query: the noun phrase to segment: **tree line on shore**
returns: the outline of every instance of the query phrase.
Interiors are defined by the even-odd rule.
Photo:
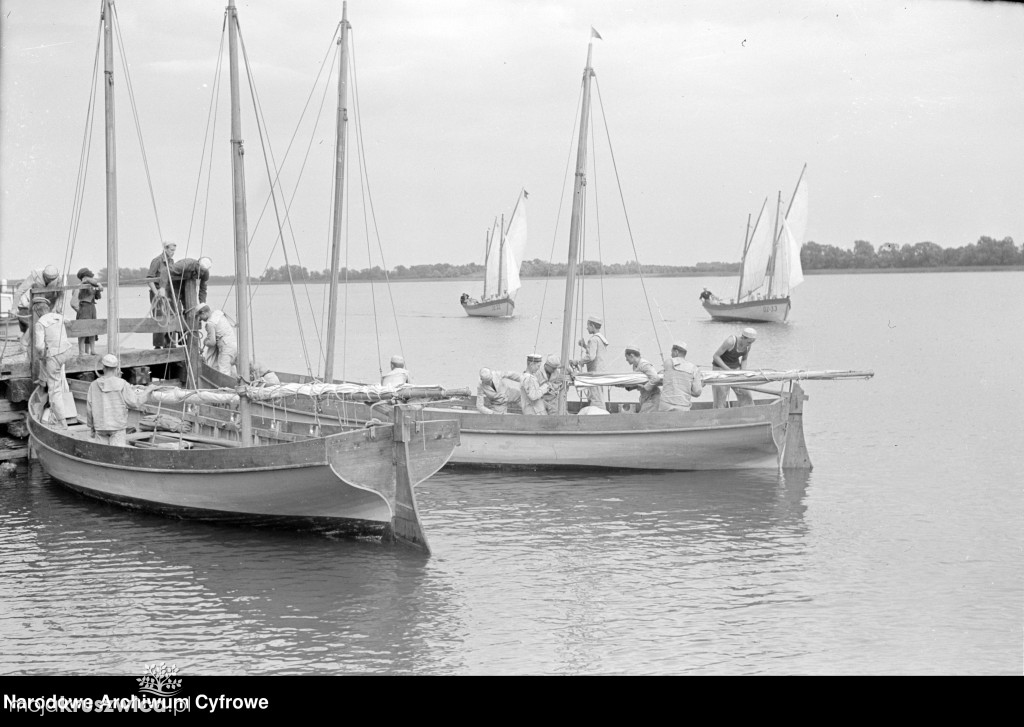
[[[1010,236],[999,240],[984,236],[975,243],[956,248],[944,248],[932,242],[921,242],[900,247],[892,243],[883,244],[876,250],[871,242],[857,240],[851,250],[812,242],[805,243],[801,249],[801,263],[805,270],[900,269],[1012,266],[1024,264],[1024,247],[1016,245]],[[474,281],[483,277],[484,265],[477,263],[456,264],[436,263],[407,266],[401,265],[386,271],[378,266],[365,269],[340,271],[338,280],[466,279]],[[641,265],[634,261],[601,265],[599,261],[582,261],[581,273],[588,276],[601,275],[635,275],[641,273],[653,276],[739,274],[740,262],[704,262],[689,266],[647,264]],[[262,282],[327,282],[330,277],[330,270],[311,270],[299,265],[267,268],[257,279]],[[555,263],[534,259],[522,262],[520,273],[523,278],[565,277],[567,263]],[[120,278],[123,283],[144,285],[148,267],[135,268],[120,268]],[[234,282],[233,275],[211,275],[210,284],[228,284]],[[106,269],[102,268],[99,277],[106,281]]]

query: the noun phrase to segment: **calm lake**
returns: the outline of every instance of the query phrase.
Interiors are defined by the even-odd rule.
[[[810,276],[796,292],[788,325],[761,324],[749,367],[874,370],[873,380],[806,382],[805,433],[814,471],[595,475],[442,472],[416,489],[432,557],[386,544],[196,524],[120,510],[67,492],[29,463],[0,481],[0,674],[142,675],[145,665],[166,661],[184,675],[395,674],[1021,674],[1024,669],[1024,500],[1022,496],[1024,272]],[[527,352],[557,352],[563,291],[561,283],[529,280],[520,292],[516,319],[469,319],[458,304],[461,291],[479,295],[479,284],[445,281],[349,286],[335,376],[373,382],[393,353],[404,352],[415,383],[474,387],[479,367],[522,370]],[[622,347],[636,343],[653,362],[675,337],[690,343],[690,359],[705,365],[721,341],[740,326],[711,322],[698,303],[703,286],[726,298],[735,290],[735,277],[587,280],[585,310],[604,315],[614,370],[626,370]],[[296,291],[302,313],[296,318],[287,286],[261,288],[253,301],[258,358],[272,368],[302,372],[321,348],[313,324],[323,309],[324,286]],[[144,289],[132,289],[122,304],[122,316],[143,315]],[[208,302],[234,314],[228,288],[214,287]]]

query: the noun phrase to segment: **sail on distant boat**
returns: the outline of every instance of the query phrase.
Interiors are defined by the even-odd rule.
[[[528,193],[525,189],[520,192],[507,227],[503,221],[488,233],[485,246],[485,272],[483,293],[480,299],[472,298],[466,293],[462,294],[460,301],[467,315],[479,317],[508,317],[514,314],[516,292],[521,288],[520,270],[527,242],[527,227],[526,204]]]
[[[778,219],[781,206],[781,193],[776,207],[776,223],[770,224],[764,220],[764,206],[745,242],[740,278],[736,298],[727,302],[712,296],[702,296],[703,305],[714,320],[785,322],[791,309],[790,293],[804,280],[800,258],[800,250],[804,240],[808,215],[808,198],[807,185],[803,178],[806,168],[805,164],[785,215]]]

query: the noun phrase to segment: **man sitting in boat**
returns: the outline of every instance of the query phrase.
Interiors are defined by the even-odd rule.
[[[585,366],[588,373],[597,373],[605,370],[605,357],[607,348],[609,344],[604,335],[600,332],[604,321],[600,318],[591,314],[587,322],[588,337],[579,339],[578,345],[585,350],[580,359],[570,363],[576,367]],[[591,406],[605,407],[604,391],[602,387],[590,387],[580,391],[589,398]]]
[[[661,376],[663,381],[660,400],[659,411],[689,411],[692,405],[691,398],[700,395],[703,389],[702,377],[698,366],[685,360],[687,352],[687,343],[680,341],[675,341],[672,346],[670,357],[664,360],[664,370]]]
[[[520,389],[506,382],[511,381],[520,382],[522,377],[518,372],[509,372],[489,369],[485,367],[480,369],[479,375],[480,381],[477,392],[476,407],[477,411],[484,414],[507,414],[508,403],[520,400]]]
[[[557,414],[559,392],[565,385],[564,375],[557,373],[561,365],[559,355],[551,354],[545,358],[543,367],[538,370],[537,376],[538,382],[548,384],[548,390],[542,397],[547,414]]]
[[[109,353],[100,358],[104,374],[91,383],[87,395],[87,423],[93,439],[99,443],[114,446],[127,446],[126,432],[128,421],[128,407],[142,412],[144,403],[155,386],[149,386],[141,392],[136,392],[129,383],[119,376],[119,359],[114,355]]]
[[[250,364],[252,381],[254,385],[279,385],[281,382],[275,372],[271,371],[257,361],[252,361]]]
[[[551,386],[547,383],[539,383],[538,372],[541,367],[542,357],[538,354],[528,354],[527,359],[527,369],[522,375],[522,395],[521,402],[523,414],[532,415],[547,415],[548,412],[543,399],[544,395],[550,390]]]
[[[757,333],[755,329],[749,327],[743,329],[739,336],[731,335],[726,338],[713,356],[713,368],[721,370],[740,370],[745,369],[750,350],[756,338]],[[753,398],[751,393],[745,389],[739,387],[721,386],[713,386],[714,408],[727,408],[728,404],[727,400],[729,391],[734,391],[739,406],[753,405]]]
[[[390,364],[391,370],[381,378],[381,386],[395,387],[411,383],[411,375],[405,367],[405,359],[400,355],[393,355],[390,360]]]
[[[710,290],[705,287],[699,297],[702,302],[707,302],[714,297]]]
[[[639,407],[639,413],[648,413],[658,411],[660,400],[662,379],[650,362],[641,357],[639,348],[634,345],[630,345],[625,348],[625,357],[627,361],[631,365],[633,370],[646,376],[648,381],[636,387],[629,386],[625,387],[630,390],[635,388],[640,390]]]

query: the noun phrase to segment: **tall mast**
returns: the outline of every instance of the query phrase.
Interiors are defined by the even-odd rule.
[[[495,294],[499,297],[507,292],[507,286],[503,286],[504,280],[504,269],[505,257],[504,253],[505,247],[505,235],[504,216],[502,213],[500,231],[498,255],[498,273],[497,284],[498,288]]]
[[[775,223],[773,230],[773,241],[771,254],[768,263],[768,267],[767,271],[769,279],[768,294],[769,298],[773,297],[773,292],[775,273],[775,265],[779,233],[779,214],[781,206],[781,191],[779,191],[778,196]]]
[[[769,297],[771,297],[772,291],[772,284],[774,280],[774,268],[777,250],[782,231],[778,223],[778,210],[781,205],[781,190],[779,193],[779,207],[777,207],[777,216],[772,248],[772,253],[769,270],[772,277],[770,278]],[[807,164],[805,163],[799,176],[785,213],[783,217],[783,221],[787,220],[797,193],[805,173]],[[784,292],[788,296],[789,292],[788,290]]]
[[[483,291],[481,300],[486,300],[487,296],[487,271],[489,258],[491,250],[491,243],[493,231],[493,225],[492,229],[485,234],[485,253]]]
[[[336,330],[337,326],[338,282],[343,201],[347,127],[347,109],[348,41],[347,0],[343,4],[343,13],[340,32],[340,54],[336,134],[335,183],[333,209],[332,247],[327,336],[327,345],[324,378],[329,384],[333,379]]]
[[[745,260],[748,250],[751,230],[750,226],[752,214],[748,213],[748,219],[746,229],[742,256],[741,257],[741,267],[737,294],[736,299],[737,303],[740,301],[742,294]]]
[[[593,30],[588,46],[587,59],[583,77],[583,92],[574,186],[573,206],[572,210],[563,315],[563,321],[560,359],[563,367],[567,367],[571,350],[571,333],[574,320],[573,305],[583,210],[583,194],[586,181],[585,177],[587,157],[587,132],[589,120],[592,68]],[[566,391],[563,386],[558,395],[558,414],[566,413]]]
[[[236,306],[238,318],[238,348],[237,367],[240,375],[247,378],[250,374],[250,338],[248,306],[247,220],[246,215],[244,176],[244,149],[241,134],[237,40],[238,24],[235,0],[229,0],[228,11],[229,53],[231,112],[231,141],[234,247],[236,278]],[[245,447],[252,443],[252,431],[250,402],[244,394],[240,397],[239,410],[241,421],[241,441]]]
[[[118,265],[118,257],[116,169],[116,147],[114,117],[114,93],[112,15],[113,10],[111,0],[104,0],[102,13],[104,25],[105,129],[106,163],[107,263],[108,308],[107,335],[107,352],[117,355],[119,350]]]

